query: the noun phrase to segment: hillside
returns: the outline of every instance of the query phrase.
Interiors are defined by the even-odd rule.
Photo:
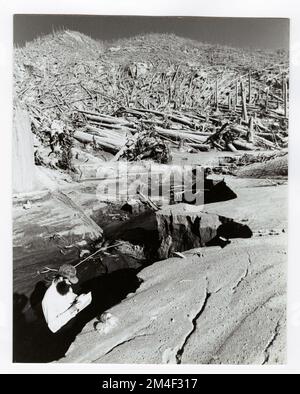
[[[155,34],[120,40],[113,43],[100,43],[78,32],[61,31],[37,39],[24,47],[15,49],[14,77],[15,85],[15,100],[28,110],[36,146],[36,164],[56,168],[74,170],[71,148],[75,129],[83,128],[84,133],[86,124],[99,127],[93,133],[97,138],[97,146],[114,154],[125,144],[120,141],[115,147],[104,131],[119,129],[124,122],[117,120],[122,117],[131,122],[124,130],[131,134],[144,128],[145,123],[169,129],[178,129],[178,124],[156,120],[153,111],[159,111],[166,120],[171,112],[188,120],[179,122],[193,130],[205,131],[207,136],[227,118],[232,125],[240,124],[238,118],[241,114],[247,125],[249,115],[255,115],[257,122],[252,126],[268,135],[260,136],[270,141],[256,141],[256,146],[269,149],[279,145],[286,146],[287,128],[282,89],[284,77],[288,85],[288,55],[283,51],[266,53],[261,51],[250,52],[245,50],[211,45],[172,35]],[[245,91],[248,105],[247,114],[240,93],[240,83],[249,84],[250,93]],[[86,120],[86,112],[106,116],[106,121]],[[52,134],[60,128],[64,130],[62,141],[51,141]],[[150,111],[149,114],[126,113],[130,108]],[[213,146],[219,148],[224,144],[218,140]],[[279,132],[278,137],[272,137],[271,130]],[[60,126],[52,124],[56,120],[60,121]],[[118,116],[108,120],[107,115]],[[97,154],[94,143],[93,154]],[[51,161],[47,158],[52,151]],[[201,148],[194,143],[193,148]]]

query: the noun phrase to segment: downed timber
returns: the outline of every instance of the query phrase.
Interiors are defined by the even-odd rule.
[[[155,131],[160,132],[165,132],[170,133],[168,132],[182,133],[182,135],[187,135],[194,137],[208,137],[213,135],[215,133],[210,132],[206,132],[194,131],[189,129],[187,130],[180,128],[181,129],[169,128],[165,128],[158,126],[155,125],[154,127]]]
[[[208,141],[212,141],[216,142],[214,141],[219,138],[223,132],[227,127],[230,124],[227,122],[222,125],[220,129],[210,135],[205,141],[205,143],[210,142]]]
[[[282,97],[280,97],[277,95],[270,92],[269,91],[269,95],[278,101],[282,103],[284,102],[282,101],[284,101]]]
[[[111,140],[103,138],[86,133],[79,131],[75,131],[74,135],[73,135],[75,139],[79,141],[80,142],[87,144],[86,143],[94,144],[100,147],[104,148],[113,153],[117,153],[123,145],[118,145],[111,143]]]
[[[264,126],[261,121],[257,118],[254,120],[255,125],[259,127],[261,129],[265,131],[268,131],[269,130],[268,127]]]
[[[262,132],[257,135],[260,137],[262,137],[271,142],[274,142],[272,141],[277,140],[281,142],[285,142],[284,138],[279,135],[280,134],[272,133]]]
[[[119,160],[126,151],[127,150],[127,146],[125,144],[114,156],[110,161],[113,162],[115,162]]]
[[[277,146],[273,143],[260,136],[259,136],[256,134],[254,138],[254,143],[257,145],[263,145],[263,146],[273,150],[276,150],[277,148]]]
[[[256,106],[252,105],[247,105],[247,111],[250,112],[256,112],[260,110],[260,108]],[[239,105],[237,105],[234,110],[236,111],[234,112],[241,114],[243,110],[243,106]],[[228,111],[228,104],[219,104],[219,109],[221,109],[223,111]]]
[[[215,141],[212,141],[213,146],[221,151],[225,151],[225,148],[219,144]]]
[[[198,133],[183,132],[179,132],[174,130],[164,129],[163,129],[159,127],[155,127],[155,131],[159,134],[167,136],[172,138],[179,139],[188,139],[192,141],[192,142],[199,143],[201,144],[205,142],[206,138],[202,137],[203,136],[196,134]]]
[[[177,115],[169,114],[153,110],[143,109],[129,108],[131,109],[124,109],[124,112],[135,114],[144,113],[151,113],[155,115],[162,116],[160,117],[168,118],[173,121],[176,122],[180,123],[187,126],[194,128],[194,123],[185,118],[176,116]]]
[[[251,164],[240,169],[236,172],[236,176],[244,178],[267,178],[286,177],[288,174],[288,155],[283,155],[285,156],[280,156],[265,162]]]
[[[187,142],[186,144],[191,147],[197,149],[201,151],[209,151],[211,147],[209,144],[202,144],[190,142]]]
[[[115,123],[103,123],[105,122],[100,123],[90,120],[90,125],[95,126],[99,128],[100,127],[103,129],[107,130],[118,131],[122,132],[123,131],[130,132],[134,132],[135,130],[134,128]]]
[[[227,146],[228,149],[232,152],[236,152],[238,150],[232,143],[228,143]]]
[[[121,124],[125,125],[132,126],[131,122],[130,122],[123,118],[112,116],[105,114],[87,111],[79,110],[76,111],[83,114],[84,114],[86,118],[97,121],[101,122],[112,123]]]
[[[240,135],[245,136],[246,136],[248,132],[246,128],[240,125],[233,125],[232,127],[231,125],[231,130],[239,133]]]
[[[232,143],[235,148],[239,150],[247,150],[251,151],[256,149],[255,148],[253,145],[254,144],[248,143],[237,139],[232,142]]]
[[[203,137],[207,137],[211,135],[213,135],[213,133],[209,131],[205,132],[196,131],[198,132],[196,132],[191,130],[177,129],[173,129],[172,127],[169,129],[159,128],[167,131],[173,130],[179,132],[188,133],[193,135],[197,137],[198,136]]]
[[[125,137],[128,130],[124,129],[116,130],[116,131],[108,129],[96,127],[88,125],[84,128],[85,133],[86,132],[92,134],[94,134],[100,137],[106,137],[111,139],[115,139],[120,142],[120,144],[126,143],[125,142]]]

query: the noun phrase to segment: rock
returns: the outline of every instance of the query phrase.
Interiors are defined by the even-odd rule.
[[[185,205],[181,204],[172,206],[166,207],[156,213],[158,233],[159,233],[160,245],[158,252],[158,259],[162,259],[167,258],[175,252],[180,252],[214,243],[220,244],[220,237],[225,239],[234,238],[251,238],[252,232],[248,226],[236,222],[231,219],[221,216],[217,214],[202,212],[194,209],[186,211],[181,208]]]
[[[32,205],[30,201],[28,199],[27,202],[23,205],[23,209],[27,210],[30,209],[31,209]]]
[[[99,321],[97,322],[95,322],[94,327],[97,332],[101,334],[105,334],[109,333],[112,329],[118,325],[119,323],[118,319],[110,313],[109,312],[105,312],[99,317]]]

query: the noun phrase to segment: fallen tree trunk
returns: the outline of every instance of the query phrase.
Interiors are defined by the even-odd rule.
[[[110,115],[97,113],[86,111],[78,110],[78,112],[84,114],[86,118],[96,121],[101,122],[109,123],[114,124],[121,124],[129,126],[133,126],[132,125],[130,122],[123,118],[111,116]]]
[[[235,148],[241,150],[246,150],[250,151],[255,150],[255,148],[251,143],[243,142],[239,140],[234,140],[232,143]]]
[[[159,134],[173,138],[178,140],[179,139],[188,139],[196,143],[198,143],[202,144],[207,138],[201,136],[196,134],[196,133],[185,132],[181,132],[173,130],[163,129],[159,127],[155,127],[155,131]]]
[[[254,138],[254,143],[259,146],[260,145],[261,145],[270,149],[275,150],[277,149],[277,146],[272,142],[271,142],[264,138],[256,134]]]
[[[119,130],[117,131],[104,129],[88,125],[84,128],[84,132],[95,135],[101,138],[107,138],[113,142],[114,144],[115,142],[120,145],[121,145],[125,144],[126,140],[126,130]]]
[[[113,144],[110,139],[97,136],[86,133],[80,131],[76,131],[73,135],[74,138],[80,142],[85,143],[92,143],[99,147],[101,147],[108,151],[112,153],[116,153],[120,150],[123,145],[121,144]]]
[[[232,143],[228,143],[227,146],[227,147],[230,151],[235,152],[238,150]]]
[[[181,117],[171,114],[169,114],[153,110],[132,108],[124,110],[124,112],[131,113],[134,115],[136,114],[149,113],[159,116],[163,117],[164,118],[168,118],[173,121],[190,127],[192,128],[194,127],[194,123],[190,121],[185,117]]]
[[[281,156],[271,160],[264,162],[251,164],[240,169],[236,172],[236,176],[244,178],[267,178],[286,177],[288,174],[288,155],[284,155],[286,156]]]
[[[211,147],[209,144],[204,144],[189,142],[187,142],[187,145],[193,148],[197,149],[201,151],[209,151]]]

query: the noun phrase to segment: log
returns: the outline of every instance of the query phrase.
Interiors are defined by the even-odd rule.
[[[208,144],[202,144],[190,142],[187,142],[187,145],[194,148],[199,150],[202,151],[206,151],[210,150],[211,146]]]
[[[252,151],[250,150],[255,150],[254,146],[251,144],[238,140],[234,140],[232,143],[234,147],[238,149]]]
[[[283,103],[284,102],[283,98],[280,97],[270,92],[269,91],[269,95],[279,102]]]
[[[90,121],[90,125],[95,126],[99,128],[102,128],[102,130],[110,130],[124,132],[134,132],[135,130],[133,127],[125,126],[121,124],[111,123],[107,123],[101,122],[101,123],[93,121],[94,120],[88,120]]]
[[[231,126],[231,130],[239,133],[240,135],[245,136],[247,135],[247,131],[246,128],[242,127],[244,126],[238,125],[233,125],[235,126]]]
[[[110,161],[114,162],[119,160],[120,158],[124,153],[127,149],[127,147],[125,144],[115,155]]]
[[[264,138],[257,135],[255,135],[254,140],[255,143],[259,142],[259,143],[263,144],[263,145],[268,147],[268,148],[276,150],[275,149],[277,148],[275,144],[269,141]]]
[[[172,129],[174,128],[167,129],[159,126],[153,125],[156,127],[154,127],[157,132],[163,131],[168,132],[177,132],[191,135],[197,137],[210,137],[208,136],[215,134],[211,132],[204,132],[196,131],[181,129]]]
[[[229,124],[228,122],[226,123],[224,123],[219,130],[218,130],[214,133],[211,134],[205,141],[205,143],[210,142],[208,141],[212,141],[218,138],[221,134],[226,128]]]
[[[110,152],[115,153],[117,153],[122,146],[122,144],[118,145],[111,143],[111,140],[103,138],[86,133],[80,131],[76,131],[73,135],[76,140],[83,143],[94,143],[100,147],[104,148]]]
[[[288,174],[288,155],[284,155],[271,160],[265,161],[267,162],[257,163],[251,164],[240,169],[236,173],[237,177],[250,178],[267,178],[286,177]]]
[[[268,133],[262,132],[257,135],[261,137],[262,137],[267,140],[271,142],[274,142],[274,140],[278,140],[277,139],[282,142],[286,142],[286,140],[282,137],[281,136],[274,133]]]
[[[115,162],[119,160],[128,148],[126,144],[115,154],[115,156],[109,161],[114,162]],[[138,133],[136,133],[133,137],[132,139],[132,143],[136,143],[134,142],[136,141],[138,137]]]
[[[255,120],[255,124],[261,129],[267,131],[269,130],[268,127],[264,126],[259,119],[256,118]]]
[[[236,152],[238,150],[232,143],[228,143],[227,145],[228,149],[232,152]]]
[[[185,118],[179,117],[172,114],[169,114],[153,110],[143,109],[129,108],[131,109],[125,109],[124,112],[135,114],[142,113],[151,113],[160,116],[164,117],[169,118],[169,119],[182,124],[185,125],[190,126],[188,127],[194,128],[194,123],[190,121]]]
[[[206,141],[206,138],[199,135],[197,135],[197,133],[184,132],[180,132],[173,130],[163,129],[159,127],[155,127],[155,131],[156,130],[158,134],[164,135],[178,140],[179,139],[188,139],[192,141],[193,142],[202,144],[202,143]]]
[[[130,122],[124,119],[119,117],[115,117],[107,115],[102,114],[98,114],[85,111],[77,111],[84,114],[87,119],[91,120],[102,123],[101,122],[109,124],[125,125],[129,126],[133,125]]]
[[[117,130],[117,131],[100,128],[88,125],[84,128],[85,133],[86,132],[92,134],[94,134],[100,137],[103,137],[117,140],[120,144],[124,144],[126,142],[126,138],[127,130]]]

